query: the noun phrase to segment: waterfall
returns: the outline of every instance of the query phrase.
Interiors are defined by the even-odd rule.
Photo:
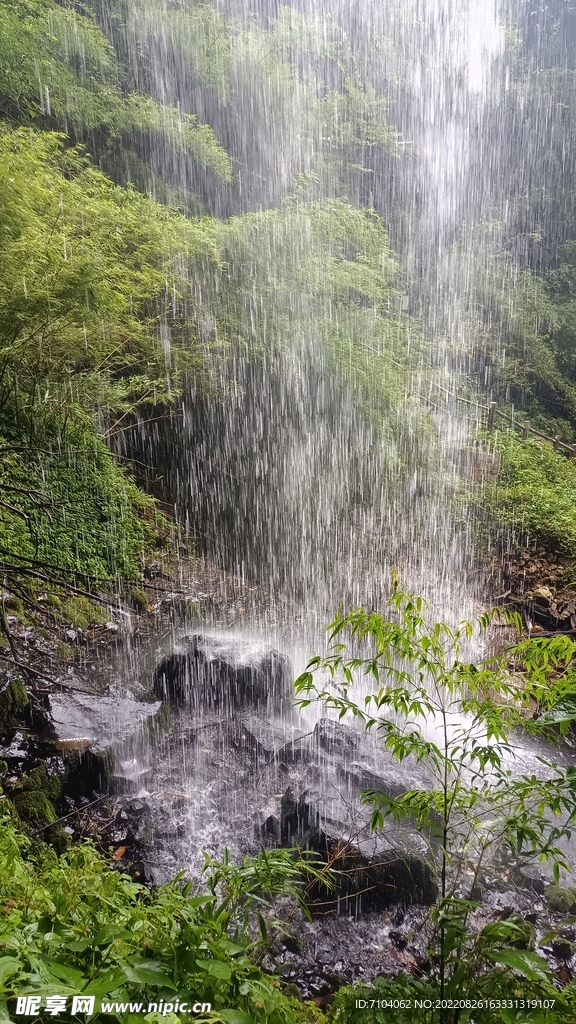
[[[338,21],[342,48],[350,51],[378,95],[386,99],[391,124],[401,132],[386,154],[366,155],[368,185],[356,200],[381,214],[404,267],[395,286],[406,290],[410,316],[396,307],[385,311],[387,333],[398,332],[405,353],[417,324],[426,339],[426,355],[409,357],[403,395],[390,410],[372,410],[354,379],[354,330],[337,370],[329,336],[334,327],[345,347],[347,326],[331,295],[333,267],[319,273],[309,295],[303,294],[287,253],[314,244],[315,226],[302,203],[278,223],[273,218],[280,177],[284,196],[291,191],[285,182],[327,156],[328,141],[304,129],[305,67],[290,96],[290,113],[300,127],[280,141],[266,123],[274,118],[273,82],[253,85],[262,120],[252,171],[269,175],[259,197],[244,196],[244,207],[265,211],[252,228],[257,241],[238,250],[224,250],[236,286],[241,339],[219,345],[219,299],[227,280],[198,285],[200,304],[212,289],[210,323],[204,325],[213,347],[206,364],[213,390],[206,395],[191,387],[183,398],[180,423],[146,440],[154,462],[162,465],[170,494],[183,513],[201,549],[217,564],[268,589],[294,619],[304,647],[340,604],[382,606],[392,566],[398,566],[405,585],[425,593],[441,617],[472,612],[477,594],[469,582],[474,554],[473,528],[457,520],[452,496],[466,470],[466,449],[469,439],[465,410],[443,397],[458,391],[458,376],[470,352],[471,295],[476,267],[476,253],[460,244],[465,229],[490,209],[494,165],[489,129],[502,71],[503,31],[495,4],[471,0],[415,0],[404,4],[348,6],[328,3],[304,5],[318,31],[328,34]],[[134,9],[133,37],[151,48],[157,95],[191,109],[198,98],[178,51],[167,9],[157,5],[152,26]],[[370,66],[365,45],[383,38],[399,70]],[[227,10],[247,31],[255,16],[271,18],[268,7],[248,11],[232,3]],[[254,131],[254,113],[242,79],[239,116]],[[325,196],[334,196],[342,186],[333,167],[323,185]],[[245,39],[234,54],[231,76],[238,78],[248,44]],[[271,270],[257,263],[257,247],[268,249]],[[375,348],[386,357],[386,341],[375,328]],[[218,108],[218,97],[208,90],[204,105]],[[370,348],[370,327],[358,346]],[[314,627],[302,638],[302,619]],[[243,71],[249,84],[254,73],[250,65]],[[390,173],[397,181],[390,197]]]
[[[468,229],[490,211],[495,158],[489,136],[503,71],[503,30],[495,3],[478,0],[409,0],[390,4],[309,3],[299,7],[321,58],[300,51],[299,75],[282,87],[264,74],[250,47],[261,45],[263,33],[276,24],[274,45],[283,52],[295,48],[288,11],[225,5],[238,27],[228,77],[202,90],[186,62],[169,5],[134,9],[128,29],[133,50],[145,48],[156,95],[186,110],[200,110],[217,128],[232,94],[238,104],[237,120],[223,141],[237,153],[236,181],[210,210],[221,215],[222,268],[196,280],[195,329],[207,342],[202,373],[189,381],[172,422],[136,429],[132,441],[151,463],[161,466],[167,494],[210,562],[263,592],[254,612],[237,618],[230,642],[268,642],[289,656],[297,672],[322,643],[323,631],[339,604],[384,609],[393,567],[399,569],[402,583],[426,596],[437,617],[455,621],[473,615],[482,587],[474,581],[475,527],[455,495],[471,471],[472,429],[456,395],[472,352],[468,333],[474,314],[472,295],[477,259]],[[204,738],[189,750],[189,724],[164,749],[158,784],[163,831],[170,799],[188,803],[171,849],[218,848],[233,833],[239,849],[250,840],[249,809],[273,810],[278,778],[250,780],[242,767],[232,794],[226,780],[232,713],[224,728],[201,716]],[[335,37],[350,67],[359,67],[372,92],[364,94],[366,120],[371,104],[387,106],[390,135],[385,144],[363,148],[361,172],[341,174],[328,128],[308,125],[306,105],[312,80],[322,100],[341,73],[329,53]],[[349,303],[339,277],[362,252],[359,238],[378,238],[390,288],[378,304],[365,294]],[[181,184],[206,194],[207,182],[180,159]],[[274,725],[278,747],[299,733],[290,715]],[[192,624],[216,637],[222,630],[222,620]],[[155,160],[174,174],[174,156],[154,153]],[[325,210],[339,226],[325,242]],[[166,802],[170,776],[186,780]],[[399,257],[396,265],[381,223]]]

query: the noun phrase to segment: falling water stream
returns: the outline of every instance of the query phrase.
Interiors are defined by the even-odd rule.
[[[183,585],[189,599],[186,620],[131,654],[130,676],[148,684],[154,666],[189,634],[200,633],[236,651],[238,660],[252,661],[264,644],[289,656],[294,676],[324,644],[323,631],[339,605],[383,608],[394,566],[406,586],[426,596],[437,618],[452,621],[474,616],[483,599],[480,576],[474,576],[474,523],[455,511],[454,494],[471,469],[466,457],[473,433],[463,406],[451,399],[432,407],[424,431],[421,398],[427,399],[427,368],[415,357],[411,383],[385,435],[363,409],[352,386],[335,382],[333,364],[318,332],[306,325],[303,294],[282,292],[289,309],[267,308],[269,321],[282,316],[282,331],[256,359],[241,345],[206,355],[207,374],[221,400],[189,388],[169,429],[140,427],[139,445],[153,464],[159,465],[179,516],[190,527],[213,580],[210,586],[196,569]],[[487,127],[498,101],[504,73],[504,34],[496,0],[417,0],[396,4],[323,2],[304,5],[323,24],[338,20],[350,49],[358,38],[386,38],[404,63],[405,74],[388,98],[390,119],[397,128],[399,194],[406,216],[396,222],[391,236],[405,269],[406,303],[432,348],[436,386],[455,396],[465,353],[477,254],[462,242],[466,227],[490,212],[495,158]],[[125,775],[144,769],[138,795],[153,809],[147,871],[160,879],[183,867],[198,868],[202,849],[218,855],[227,846],[235,857],[258,847],[265,819],[278,814],[279,796],[287,790],[319,792],[326,814],[339,824],[359,813],[353,795],[380,773],[394,784],[393,767],[368,743],[350,758],[361,766],[347,773],[345,756],[326,752],[311,770],[303,757],[284,764],[272,754],[313,731],[318,712],[297,713],[285,702],[281,710],[222,713],[195,708],[176,712],[170,732],[152,747],[131,744],[123,753]],[[135,7],[130,31],[135,49],[144,39],[151,52],[158,96],[187,106],[185,71],[174,57],[166,6],[156,4],[153,24]],[[292,126],[282,146],[260,154],[269,182],[259,207],[271,208],[310,161],[300,130],[304,115],[295,90]],[[250,263],[232,268],[242,279],[247,337],[261,300]],[[369,199],[378,210],[388,185],[374,168]],[[240,21],[273,16],[269,10],[246,10],[240,2],[231,11]],[[266,237],[274,267],[286,240],[281,231]],[[255,113],[239,110],[238,132]],[[211,601],[215,590],[227,591],[225,600]],[[265,108],[258,112],[264,123],[273,113]],[[301,232],[312,230],[303,215]],[[414,771],[414,784],[427,782]]]

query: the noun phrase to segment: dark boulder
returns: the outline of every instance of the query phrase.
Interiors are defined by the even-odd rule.
[[[335,888],[317,882],[308,889],[311,911],[320,914],[333,913],[358,914],[380,911],[393,904],[433,905],[439,892],[435,867],[422,837],[409,829],[390,829],[383,833],[371,833],[367,822],[351,832],[347,823],[323,812],[321,799],[305,793],[297,799],[289,788],[282,798],[280,818],[280,837],[282,844],[312,850],[335,872]]]
[[[311,893],[311,909],[323,914],[332,907],[340,912],[357,916],[362,913],[378,912],[392,905],[432,905],[437,901],[439,891],[435,867],[429,858],[416,849],[411,852],[402,843],[396,848],[386,842],[374,843],[371,849],[360,840],[335,837],[324,832],[320,851],[323,857],[336,873],[337,882],[335,891],[319,886],[316,893]]]
[[[280,826],[280,833],[282,844],[288,846],[293,845],[319,851],[322,835],[320,827],[320,812],[313,802],[307,800],[307,794],[304,794],[297,800],[289,787],[281,799]]]
[[[259,830],[261,836],[264,841],[271,841],[278,842],[280,839],[280,820],[274,815],[269,815]]]
[[[328,754],[332,754],[346,760],[356,758],[360,742],[360,736],[353,729],[339,721],[326,718],[322,718],[316,724],[314,729],[313,742],[316,746]]]
[[[289,703],[291,696],[292,671],[289,659],[271,647],[240,640],[199,634],[185,639],[185,646],[164,659],[156,669],[153,682],[155,696],[176,706],[225,710],[247,706],[268,707],[280,707],[283,702]]]

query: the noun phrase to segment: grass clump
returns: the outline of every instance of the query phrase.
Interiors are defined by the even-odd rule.
[[[110,617],[109,613],[106,607],[95,603],[84,597],[71,596],[62,601],[60,614],[63,620],[68,623],[73,627],[85,630],[94,625],[100,624],[104,624],[109,621]]]

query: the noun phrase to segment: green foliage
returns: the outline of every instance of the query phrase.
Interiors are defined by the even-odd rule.
[[[392,419],[409,386],[409,368],[421,344],[417,325],[396,311],[398,264],[391,251],[385,226],[373,211],[357,209],[344,199],[308,201],[305,183],[280,209],[235,217],[219,229],[218,240],[224,262],[215,295],[214,316],[222,334],[244,353],[252,354],[301,344],[301,338],[312,337],[321,342],[321,354],[332,369],[337,385],[344,390],[351,390],[382,432],[391,432],[394,425]]]
[[[33,422],[34,433],[27,447],[21,443],[28,435],[13,432],[11,441],[0,437],[0,482],[4,491],[0,503],[0,559],[6,565],[27,570],[29,584],[35,579],[45,590],[47,579],[41,567],[48,563],[48,577],[58,576],[54,569],[77,571],[103,580],[134,579],[139,577],[146,554],[154,545],[161,522],[152,499],[142,494],[89,426],[69,422],[64,429],[44,426],[39,418]],[[102,611],[79,598],[66,600],[57,610],[57,616],[83,628],[95,621],[101,621]]]
[[[26,124],[37,122],[43,128],[56,128],[80,140],[97,137],[101,154],[118,143],[129,149],[142,150],[146,140],[191,157],[203,167],[210,168],[224,181],[231,179],[230,161],[209,127],[190,114],[186,114],[126,88],[126,72],[119,64],[114,50],[97,25],[88,5],[59,4],[53,0],[7,0],[0,8],[0,111],[11,119]]]
[[[214,230],[204,221],[188,221],[133,190],[117,188],[77,150],[66,150],[59,135],[0,130],[0,196],[1,200],[0,249],[3,271],[0,287],[0,465],[0,545],[2,554],[50,563],[108,579],[138,577],[144,551],[152,546],[160,524],[152,501],[143,496],[116,463],[96,430],[96,418],[109,420],[108,436],[121,431],[133,411],[171,399],[179,385],[179,367],[192,371],[198,364],[195,316],[190,306],[189,271],[195,263],[215,262]]]
[[[208,882],[211,893],[222,898],[226,913],[235,926],[234,940],[245,944],[259,928],[263,942],[267,943],[269,926],[262,915],[278,896],[289,897],[296,901],[307,918],[311,916],[306,901],[306,890],[319,881],[329,889],[333,887],[332,873],[321,860],[309,851],[299,851],[296,859],[293,849],[276,849],[269,851],[263,850],[257,859],[246,857],[240,865],[231,863],[227,852],[222,862],[217,862],[205,854],[204,874],[208,875]],[[281,922],[275,921],[276,926],[282,928]]]
[[[157,890],[149,890],[109,866],[89,842],[58,857],[44,847],[34,859],[26,856],[28,843],[4,818],[0,832],[0,896],[6,903],[0,922],[0,1014],[9,1012],[16,994],[92,994],[96,996],[95,1022],[137,1020],[124,1013],[99,1011],[101,1001],[140,1001],[201,1000],[212,1004],[212,1020],[236,1024],[292,1024],[315,1017],[283,995],[279,983],[256,966],[253,958],[268,940],[249,936],[235,914],[245,906],[244,897],[229,900],[230,888],[266,909],[273,894],[293,894],[297,889],[297,874],[308,866],[288,863],[282,851],[263,854],[236,870],[227,864],[207,867],[208,895],[195,895],[181,877]],[[219,896],[223,870],[226,876],[227,896]],[[182,1015],[174,1020],[193,1020],[192,1015]],[[272,890],[265,880],[274,877]]]
[[[483,344],[493,366],[491,383],[496,397],[507,401],[511,399],[529,416],[534,427],[544,429],[554,420],[558,420],[558,432],[570,441],[576,419],[576,376],[572,372],[571,352],[572,344],[573,302],[572,295],[576,283],[570,245],[565,246],[567,262],[543,277],[526,268],[519,268],[509,254],[499,248],[494,253],[493,224],[478,227],[474,233],[474,251],[482,254],[482,268],[476,282],[479,319],[498,324],[497,335],[491,326]]]
[[[288,192],[298,174],[314,174],[318,196],[366,194],[372,186],[373,166],[367,166],[373,156],[391,150],[395,135],[388,125],[387,102],[373,84],[380,76],[366,72],[375,62],[371,51],[357,58],[338,19],[300,11],[283,4],[265,24],[234,6],[201,3],[141,1],[130,5],[131,19],[119,18],[111,34],[118,50],[136,47],[142,54],[157,53],[159,9],[163,28],[163,43],[178,72],[178,89],[183,98],[202,92],[211,119],[236,162],[243,181],[242,207],[251,209],[279,201]],[[370,40],[380,61],[387,40]],[[242,133],[234,131],[238,111],[242,111]],[[384,56],[390,61],[393,57],[389,44]],[[150,88],[154,88],[154,74],[150,74]],[[124,6],[113,2],[112,9]]]
[[[510,433],[498,435],[497,446],[501,459],[501,470],[498,483],[487,485],[480,500],[487,512],[504,525],[514,528],[515,532],[541,541],[551,549],[560,551],[570,558],[576,558],[576,463],[553,449],[552,445],[533,439],[522,441]]]
[[[397,797],[378,791],[367,791],[363,797],[372,808],[372,829],[385,830],[387,819],[414,822],[430,839],[431,855],[438,854],[441,866],[441,897],[433,914],[435,925],[433,940],[434,974],[442,999],[475,992],[491,961],[520,972],[530,981],[549,982],[549,972],[545,959],[524,949],[532,940],[514,920],[485,928],[478,940],[469,929],[468,918],[477,905],[471,900],[482,863],[501,848],[520,861],[551,862],[556,881],[561,867],[570,870],[563,841],[571,836],[576,815],[576,772],[540,757],[541,774],[524,774],[512,730],[522,728],[550,737],[550,724],[545,719],[526,722],[526,710],[534,703],[552,708],[574,685],[573,665],[576,643],[565,636],[557,643],[525,641],[514,651],[516,673],[510,670],[510,650],[472,665],[463,656],[474,632],[485,633],[498,612],[483,615],[475,625],[464,621],[457,626],[428,621],[425,601],[400,592],[395,578],[388,617],[358,609],[337,617],[328,629],[333,651],[326,657],[314,657],[296,683],[302,707],[317,699],[343,717],[349,713],[374,732],[396,760],[420,762],[431,781],[429,788],[412,789]],[[474,863],[469,900],[463,899],[465,863]],[[359,674],[368,693],[360,703],[352,689]],[[329,674],[331,688],[317,687],[315,673]],[[459,1019],[446,1013],[437,1018],[444,1022]],[[361,652],[350,657],[349,645]]]
[[[194,343],[193,319],[181,315],[189,293],[188,268],[195,262],[216,260],[213,234],[208,223],[187,221],[134,190],[117,188],[88,162],[78,150],[65,150],[59,136],[22,130],[0,133],[1,202],[0,251],[4,271],[0,292],[0,419],[9,411],[12,417],[57,416],[76,407],[126,413],[137,403],[161,401],[169,392],[165,354],[159,341],[161,325],[169,338],[173,324],[189,347]]]
[[[19,719],[28,706],[29,702],[28,696],[23,682],[19,679],[13,679],[3,685],[0,695],[0,735],[3,736],[10,732],[14,725]]]
[[[234,27],[222,12],[208,3],[192,3],[176,1],[162,6],[162,23],[170,45],[183,64],[183,75],[193,75],[207,87],[214,90],[219,96],[228,99],[231,88],[231,50]],[[138,46],[142,52],[148,49],[148,39],[158,31],[158,3],[147,0],[130,0],[130,9]],[[120,3],[113,5],[120,10],[123,24],[115,26],[117,36],[126,27],[128,9]]]
[[[97,604],[85,597],[69,596],[62,601],[60,609],[55,614],[55,618],[60,618],[65,622],[80,629],[88,629],[91,625],[104,624],[109,621],[109,612],[106,607]]]

